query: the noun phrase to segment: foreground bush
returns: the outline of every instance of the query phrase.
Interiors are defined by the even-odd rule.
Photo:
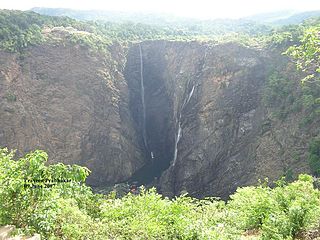
[[[156,193],[155,188],[148,191],[142,189],[142,193],[138,196],[128,195],[121,199],[109,199],[102,207],[103,215],[102,222],[112,230],[112,235],[119,239],[236,239],[237,231],[231,226],[222,226],[227,213],[223,202],[212,199],[199,200],[184,196],[170,200]]]
[[[13,224],[19,228],[20,233],[31,234],[35,232],[40,233],[44,239],[213,239],[247,239],[246,234],[252,230],[256,233],[256,239],[293,239],[301,231],[316,227],[319,223],[320,215],[320,191],[314,188],[312,176],[300,175],[298,181],[288,184],[280,180],[275,188],[270,188],[265,184],[255,187],[248,187],[240,188],[232,195],[227,203],[211,198],[200,200],[185,196],[181,196],[171,200],[156,193],[155,189],[146,190],[141,187],[141,192],[138,196],[129,194],[122,198],[115,198],[113,194],[106,196],[93,194],[90,188],[85,186],[84,182],[89,173],[88,169],[74,165],[70,166],[62,164],[46,165],[47,155],[44,151],[35,151],[18,160],[14,160],[14,153],[0,148],[0,225]]]
[[[311,176],[302,174],[297,181],[287,185],[284,181],[278,181],[278,186],[272,189],[268,186],[248,187],[238,189],[236,193],[232,196],[228,205],[229,211],[238,219],[233,223],[243,230],[254,229],[262,229],[262,239],[292,239],[299,231],[316,226],[320,221],[320,197],[319,190],[315,189],[313,185],[313,179]]]
[[[14,152],[10,152],[6,149],[0,149],[0,225],[11,224],[23,229],[28,233],[38,232],[47,238],[56,234],[58,230],[59,217],[61,217],[61,212],[65,211],[65,206],[62,202],[62,199],[72,199],[75,201],[77,208],[81,209],[84,214],[93,215],[97,215],[95,208],[91,205],[93,200],[98,203],[97,199],[100,195],[94,195],[88,187],[83,184],[89,173],[88,169],[75,165],[71,166],[62,164],[61,163],[47,166],[44,164],[47,160],[47,154],[42,151],[35,151],[18,160],[13,160]]]

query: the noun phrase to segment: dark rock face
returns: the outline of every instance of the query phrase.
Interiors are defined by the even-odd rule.
[[[150,183],[154,177],[159,177],[163,170],[169,167],[170,161],[173,154],[174,139],[172,134],[174,130],[172,123],[173,119],[173,101],[170,97],[170,92],[167,84],[167,80],[165,75],[167,67],[166,63],[161,56],[155,57],[157,53],[151,51],[142,43],[140,57],[139,45],[132,46],[129,51],[127,61],[125,72],[125,79],[127,80],[130,91],[130,108],[132,116],[134,120],[135,128],[140,140],[139,143],[143,152],[146,163],[144,167],[133,176],[133,180],[137,180],[141,183]],[[145,113],[146,117],[145,126],[143,126],[143,119],[142,96],[145,100]],[[142,70],[144,82],[144,97],[141,91],[141,62],[143,66]],[[145,128],[146,134],[146,147],[143,141],[143,128]],[[164,46],[157,46],[157,51],[162,52]]]
[[[257,180],[254,176],[255,161],[254,152],[256,138],[259,134],[260,126],[263,121],[264,113],[260,103],[261,91],[264,84],[266,75],[265,66],[265,60],[259,52],[231,44],[211,47],[194,43],[186,43],[177,45],[176,43],[159,42],[157,47],[152,47],[153,42],[143,44],[149,62],[158,61],[158,66],[166,65],[166,71],[161,73],[166,82],[167,93],[173,114],[170,129],[172,139],[177,138],[178,122],[181,126],[181,137],[177,145],[177,154],[176,163],[173,164],[174,155],[171,147],[171,165],[162,176],[160,180],[160,189],[165,195],[178,194],[184,190],[195,196],[201,196],[212,194],[225,197],[238,186],[253,182]],[[161,107],[150,106],[151,109],[155,108],[161,112]]]
[[[281,176],[291,167],[294,173],[309,172],[308,163],[304,160],[297,162],[290,153],[296,146],[300,149],[307,145],[308,139],[319,131],[315,126],[307,133],[298,127],[299,115],[289,117],[287,121],[270,121],[269,110],[264,107],[261,99],[269,72],[278,62],[285,61],[280,53],[268,53],[243,47],[236,44],[230,44],[211,46],[194,42],[189,43],[158,41],[156,42],[145,42],[141,44],[143,54],[147,124],[148,141],[162,151],[156,151],[156,157],[153,161],[159,161],[159,165],[155,164],[144,172],[136,172],[140,177],[153,171],[152,176],[161,176],[158,182],[154,182],[162,193],[168,196],[173,196],[185,191],[194,196],[200,197],[211,195],[227,198],[237,187],[257,183],[259,179],[267,177],[272,181],[277,179]],[[126,80],[136,87],[128,87],[137,91],[131,94],[137,99],[131,99],[131,108],[136,124],[136,132],[141,135],[141,111],[139,114],[139,76],[130,79],[130,72],[126,72]],[[138,55],[137,46],[133,46],[127,57]],[[154,148],[146,149],[146,155],[150,162],[149,154]],[[303,159],[303,151],[299,151],[298,155]],[[168,167],[164,172],[160,166]],[[127,61],[127,65],[137,61]],[[298,81],[293,77],[292,81]],[[269,127],[265,129],[267,122]],[[175,159],[175,149],[177,153]]]
[[[131,45],[127,52],[121,47],[117,45],[110,47],[108,55],[90,53],[86,50],[75,46],[57,46],[43,45],[29,49],[23,57],[1,51],[0,66],[0,145],[18,149],[19,154],[38,148],[46,150],[53,162],[75,163],[89,167],[92,171],[89,183],[95,185],[111,184],[129,180],[136,180],[145,184],[153,182],[164,195],[172,196],[185,191],[196,197],[211,195],[225,198],[239,186],[255,184],[259,178],[269,177],[272,181],[282,175],[288,166],[293,166],[294,173],[309,171],[306,160],[294,164],[290,157],[290,151],[296,146],[305,146],[309,137],[314,131],[306,133],[298,129],[298,116],[290,116],[286,122],[271,122],[268,116],[268,109],[264,109],[261,99],[268,71],[274,59],[265,52],[246,48],[236,44],[209,45],[192,42],[147,41],[140,44],[141,56],[138,43]],[[142,72],[144,95],[141,86],[141,73]],[[145,111],[142,106],[142,97],[145,103]],[[285,131],[289,126],[295,130]],[[264,130],[267,121],[268,129]]]
[[[92,172],[89,179],[89,183],[97,185],[122,181],[130,177],[143,163],[140,150],[136,143],[135,135],[128,106],[128,89],[125,81],[121,73],[123,63],[112,61],[120,56],[107,57],[91,54],[87,50],[71,46],[57,46],[43,45],[29,49],[23,58],[16,55],[1,52],[0,77],[0,120],[1,128],[0,145],[15,149],[21,154],[36,149],[45,149],[49,154],[49,159],[53,162],[64,162],[70,164],[78,164],[87,166]],[[16,101],[10,101],[7,94],[12,94],[16,97]],[[125,55],[119,51],[118,55]]]

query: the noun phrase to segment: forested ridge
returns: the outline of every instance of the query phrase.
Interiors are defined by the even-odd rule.
[[[0,10],[0,17],[1,31],[0,38],[1,48],[11,51],[18,51],[30,45],[39,43],[44,40],[41,33],[44,27],[52,28],[55,27],[71,27],[77,30],[90,33],[106,42],[115,41],[128,42],[135,41],[165,39],[179,41],[192,41],[196,40],[216,43],[229,41],[233,41],[248,45],[252,44],[258,45],[257,47],[278,45],[286,43],[297,43],[303,31],[310,27],[319,25],[319,19],[315,18],[306,21],[299,25],[291,25],[280,27],[273,27],[260,24],[251,21],[236,23],[236,21],[220,21],[212,26],[210,22],[194,25],[191,23],[185,23],[185,25],[161,26],[129,22],[121,23],[98,21],[80,21],[67,17],[55,17],[42,15],[29,11],[24,12],[20,11],[4,10]]]

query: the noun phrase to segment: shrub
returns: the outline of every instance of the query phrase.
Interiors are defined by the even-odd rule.
[[[300,175],[299,180],[287,185],[283,187],[278,187],[273,190],[272,196],[276,201],[278,206],[273,210],[275,210],[266,220],[263,225],[263,239],[290,239],[296,235],[300,231],[304,229],[308,226],[313,226],[319,221],[320,211],[320,207],[319,190],[314,189],[312,177],[307,175]]]
[[[264,186],[257,187],[250,187],[238,188],[235,194],[230,196],[231,200],[228,205],[229,209],[234,216],[237,216],[238,220],[236,223],[238,227],[244,230],[260,228],[265,218],[269,215],[271,211],[275,206],[274,200],[269,197],[271,192],[271,188]]]
[[[7,93],[5,97],[6,98],[8,102],[15,102],[16,100],[16,95],[12,93]]]
[[[93,240],[102,239],[210,239],[231,240],[242,239],[241,233],[253,229],[260,234],[258,239],[292,239],[301,231],[314,227],[319,223],[320,213],[320,196],[319,191],[313,187],[313,178],[308,175],[300,175],[297,181],[288,184],[283,179],[279,180],[275,188],[268,187],[266,183],[259,186],[238,188],[236,192],[227,203],[213,198],[208,198],[200,200],[184,195],[170,200],[158,194],[154,188],[147,190],[141,187],[141,192],[138,196],[129,194],[121,198],[116,198],[114,194],[109,196],[93,194],[89,187],[78,183],[84,181],[89,173],[88,169],[75,165],[65,165],[60,163],[46,166],[47,154],[42,151],[35,151],[18,160],[14,160],[14,152],[6,149],[0,149],[0,225],[11,224],[16,225],[22,233],[27,234],[40,233],[44,239],[88,239]],[[63,182],[57,179],[68,181]]]
[[[58,203],[59,207],[56,219],[56,225],[53,239],[54,238],[61,239],[110,239],[112,236],[108,233],[110,232],[106,226],[105,226],[99,221],[90,217],[88,214],[79,208],[77,202],[73,199],[59,199]]]
[[[292,183],[288,184],[282,180],[278,182],[278,186],[274,189],[264,186],[239,188],[235,194],[231,196],[231,200],[228,205],[230,214],[238,219],[233,222],[239,228],[243,230],[252,229],[262,229],[262,239],[291,239],[300,231],[317,224],[320,216],[320,198],[319,191],[314,188],[312,176],[306,175],[300,175],[298,180]]]
[[[83,207],[83,197],[90,196],[90,190],[79,182],[84,182],[89,172],[87,169],[76,165],[71,166],[60,163],[46,167],[47,155],[44,151],[35,151],[18,160],[13,160],[14,152],[10,152],[6,149],[0,149],[0,203],[1,207],[0,214],[0,224],[11,224],[24,229],[29,233],[37,232],[46,237],[54,233],[56,219],[59,206],[59,198],[71,198],[75,199],[80,207]]]

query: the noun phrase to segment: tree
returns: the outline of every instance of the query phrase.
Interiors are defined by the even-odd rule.
[[[319,85],[320,78],[320,26],[316,27],[312,27],[306,30],[303,37],[300,42],[301,44],[298,46],[290,46],[286,53],[287,54],[292,57],[296,64],[298,68],[308,74],[303,80],[303,82],[310,81],[308,82],[317,81]]]
[[[319,112],[320,96],[320,26],[318,25],[309,28],[306,30],[300,42],[300,45],[296,45],[289,47],[285,54],[291,57],[296,64],[297,68],[307,74],[301,81],[305,88],[312,89],[308,97],[308,101],[310,102],[310,99]]]

